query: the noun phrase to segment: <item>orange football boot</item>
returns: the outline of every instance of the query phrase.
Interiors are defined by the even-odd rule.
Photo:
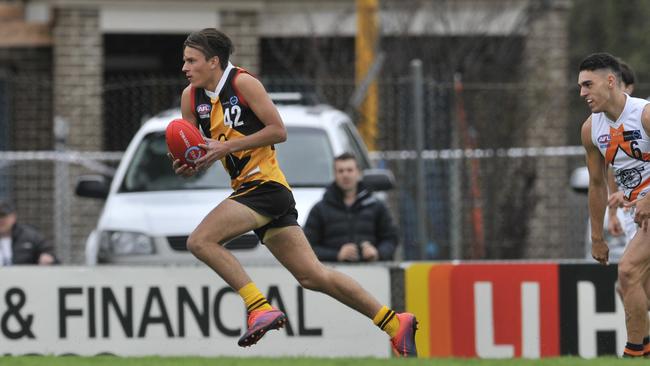
[[[278,329],[282,328],[288,320],[285,314],[276,308],[273,308],[269,310],[255,310],[249,313],[247,322],[248,326],[248,330],[244,334],[238,341],[238,346],[245,347],[251,346],[258,342],[269,330]]]
[[[418,323],[414,315],[410,313],[398,313],[396,315],[399,321],[399,328],[395,337],[391,338],[391,346],[396,356],[401,357],[417,357],[417,352],[415,340],[415,335]]]

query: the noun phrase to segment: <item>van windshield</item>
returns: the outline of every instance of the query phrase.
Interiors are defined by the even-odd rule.
[[[220,162],[216,163],[206,171],[200,173],[193,177],[185,178],[175,175],[171,167],[171,163],[167,155],[167,148],[164,131],[147,134],[139,145],[128,168],[120,188],[120,192],[131,192],[202,189],[223,189],[230,188],[230,179]],[[287,127],[288,138],[286,142],[276,145],[276,152],[279,163],[291,187],[324,187],[334,180],[332,170],[333,152],[326,133],[323,129],[298,127]]]

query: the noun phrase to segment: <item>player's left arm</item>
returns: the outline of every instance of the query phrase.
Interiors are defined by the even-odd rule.
[[[285,141],[287,135],[286,130],[278,111],[261,83],[249,74],[243,73],[235,78],[234,83],[239,93],[255,114],[264,125],[262,129],[252,134],[236,139],[225,141],[219,141],[210,139],[206,139],[206,144],[198,145],[207,150],[206,155],[196,161],[196,166],[198,170],[203,170],[210,166],[214,161],[221,159],[230,153],[280,143]]]
[[[650,136],[650,104],[646,104],[642,113],[641,119],[642,125],[646,134]]]
[[[635,216],[634,220],[646,233],[650,225],[650,202],[647,195],[642,197],[638,198],[634,201],[625,206],[636,205]],[[646,104],[642,113],[641,120],[646,135],[650,135],[650,104]]]
[[[246,73],[241,73],[236,78],[234,82],[235,86],[248,105],[264,125],[264,128],[257,132],[239,139],[231,140],[226,142],[230,152],[234,152],[264,146],[268,146],[286,141],[287,134],[286,129],[278,111],[269,96],[261,82],[252,76]]]

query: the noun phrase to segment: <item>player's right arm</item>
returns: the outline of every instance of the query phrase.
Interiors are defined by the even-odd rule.
[[[610,196],[611,195],[615,193],[618,192],[618,187],[615,178],[613,170],[613,168],[609,168],[608,170],[607,177],[607,184]]]
[[[592,121],[590,116],[585,122],[582,127],[581,134],[582,143],[586,151],[586,160],[589,173],[589,182],[588,199],[591,224],[592,257],[602,264],[608,264],[608,247],[605,241],[604,236],[603,222],[607,203],[607,180],[606,176],[607,172],[603,157],[592,141],[591,134]]]
[[[191,85],[189,85],[182,91],[181,102],[181,108],[182,118],[187,121],[193,123],[198,129],[198,121],[196,120],[196,116],[194,112],[193,113],[194,106],[192,106],[192,100],[191,95],[192,91],[191,89]]]

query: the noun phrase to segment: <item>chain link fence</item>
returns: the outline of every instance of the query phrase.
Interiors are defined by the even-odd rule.
[[[583,257],[586,228],[586,196],[571,192],[569,185],[570,171],[585,164],[581,148],[519,150],[521,85],[513,83],[466,84],[462,96],[462,111],[459,107],[460,96],[454,84],[425,80],[424,111],[426,230],[428,241],[421,246],[417,241],[415,169],[412,87],[409,77],[380,80],[380,101],[377,124],[379,132],[377,144],[380,150],[371,154],[375,165],[389,169],[395,174],[397,187],[388,194],[389,204],[400,226],[402,247],[401,256],[406,259],[450,259],[454,247],[460,248],[462,258],[500,259],[507,258],[568,258]],[[55,241],[59,254],[65,263],[82,263],[84,242],[97,221],[102,205],[101,201],[74,196],[74,184],[81,174],[110,174],[130,139],[145,119],[164,110],[178,106],[180,94],[187,82],[178,78],[144,76],[106,80],[103,95],[103,145],[90,152],[77,152],[58,139],[51,150],[31,151],[11,149],[9,145],[0,145],[0,195],[16,200],[20,220],[34,225]],[[560,211],[566,213],[546,229],[560,240],[551,240],[546,247],[529,247],[532,223],[530,214],[536,205],[545,204],[544,197],[538,197],[532,188],[539,172],[535,166],[555,162],[561,168],[552,175],[566,191],[558,192]],[[262,79],[268,91],[301,91],[351,114],[356,121],[363,117],[349,109],[349,100],[355,89],[351,80]],[[8,84],[0,86],[0,124],[8,122],[10,99],[3,96],[15,80],[4,79]],[[465,117],[464,125],[458,124],[461,113]],[[54,132],[46,131],[45,136],[57,136]],[[476,255],[478,242],[482,247]],[[36,133],[24,128],[24,133]]]
[[[103,127],[103,150],[110,151],[121,151],[125,149],[131,138],[146,119],[167,109],[180,106],[180,96],[187,83],[186,79],[179,77],[166,77],[142,75],[143,76],[116,76],[106,80],[103,93],[103,100],[105,113]]]
[[[389,168],[397,176],[398,188],[389,195],[391,206],[399,220],[405,258],[447,259],[453,257],[454,246],[459,251],[459,258],[467,259],[576,258],[584,257],[584,246],[587,214],[586,195],[572,191],[569,182],[571,171],[584,165],[584,154],[580,146],[571,147],[457,150],[424,151],[426,190],[426,230],[428,241],[419,249],[416,232],[417,224],[417,203],[416,182],[412,177],[417,168],[415,152],[397,151],[378,152],[372,154],[377,165]],[[547,238],[531,238],[529,227],[533,208],[541,202],[531,189],[535,177],[532,168],[542,160],[559,159],[568,169],[559,175],[567,178],[562,183],[566,190],[557,194],[567,198],[561,203],[564,214],[557,224],[546,226],[547,233],[556,233],[562,240],[547,240],[547,245],[540,247],[528,247],[530,242],[543,241]],[[471,179],[477,179],[481,195],[473,195]],[[477,164],[480,172],[477,177],[471,177],[471,166],[473,162]],[[476,251],[484,253],[477,258]]]

